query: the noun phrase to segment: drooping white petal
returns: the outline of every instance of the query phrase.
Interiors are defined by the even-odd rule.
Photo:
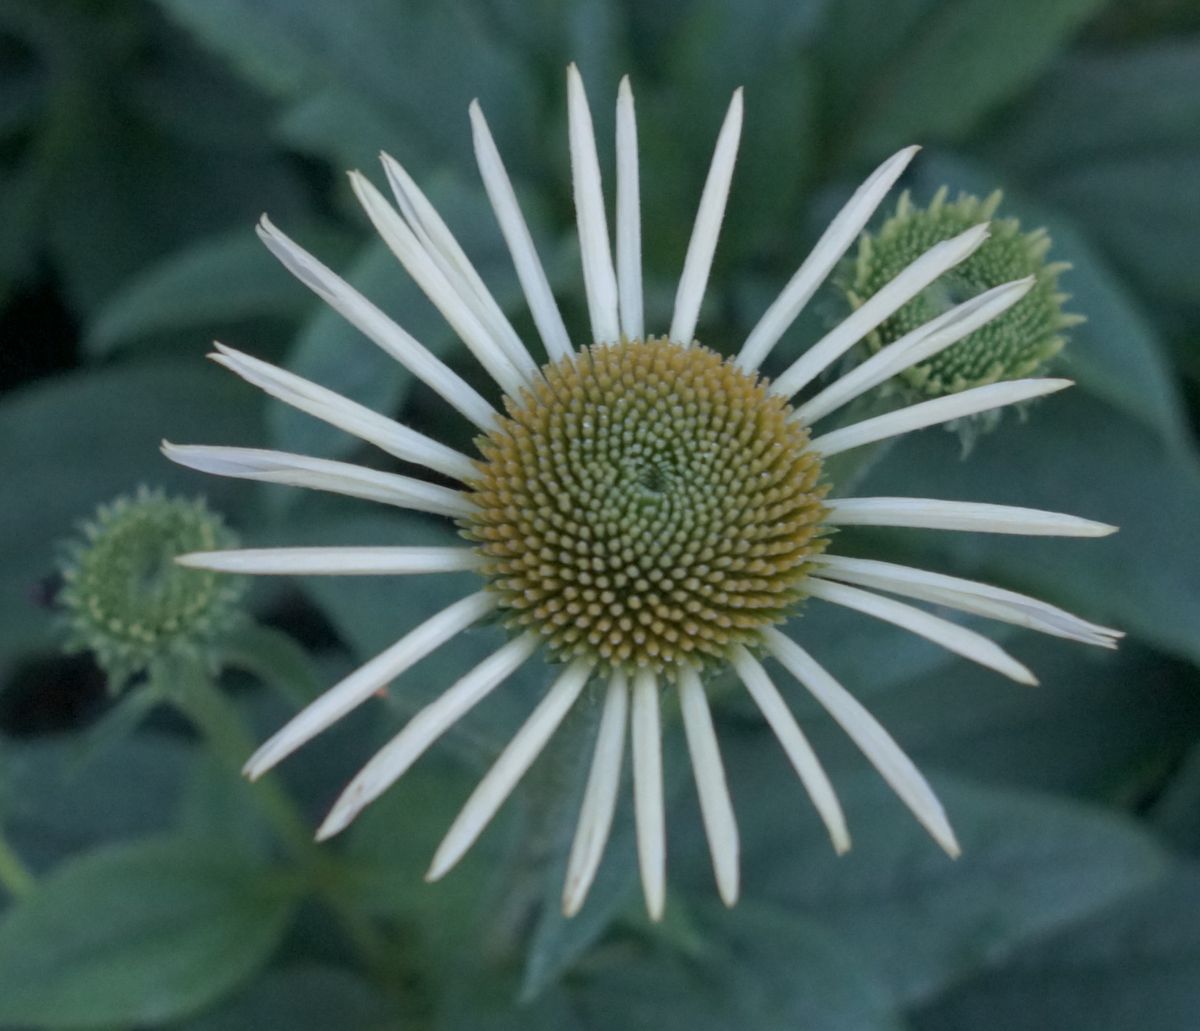
[[[281,263],[298,279],[373,342],[425,383],[476,426],[486,432],[495,425],[496,413],[492,406],[465,381],[356,290],[274,226],[264,215],[257,228],[258,235]]]
[[[887,526],[1039,536],[1100,537],[1116,532],[1115,526],[1066,514],[1028,508],[982,503],[899,497],[830,498],[826,503],[829,511],[825,522],[832,525],[858,525]]]
[[[490,592],[478,592],[451,605],[415,628],[394,644],[324,693],[299,713],[257,750],[245,764],[243,771],[250,779],[257,779],[302,745],[333,724],[445,642],[481,619],[497,606],[496,596]]]
[[[1037,378],[1006,381],[974,388],[919,403],[838,429],[814,439],[810,445],[826,457],[863,445],[923,428],[1028,400],[1064,389],[1074,384],[1070,379]]]
[[[574,916],[582,906],[596,874],[607,842],[616,806],[624,751],[625,729],[629,704],[629,688],[625,674],[618,671],[610,678],[576,831],[568,861],[562,900],[563,914],[569,917]]]
[[[1120,631],[1084,620],[1060,608],[1016,592],[961,578],[877,560],[825,555],[821,557],[820,576],[899,594],[1027,628],[1048,634],[1106,648],[1116,648],[1116,640],[1125,635]]]
[[[644,336],[638,147],[635,111],[629,76],[624,76],[619,86],[616,120],[617,188],[617,269],[621,330],[628,340],[641,340]]]
[[[957,857],[961,851],[941,805],[928,783],[888,733],[860,703],[801,647],[777,630],[770,628],[764,632],[764,641],[768,649],[792,675],[796,677],[841,726],[940,846],[952,857]]]
[[[527,382],[523,374],[459,295],[404,220],[371,182],[358,172],[350,172],[351,186],[363,209],[381,237],[421,289],[484,368],[509,396],[519,396],[520,388]]]
[[[470,515],[475,509],[473,503],[459,491],[396,474],[383,472],[351,464],[277,451],[247,448],[197,445],[176,445],[163,441],[162,453],[174,462],[196,470],[212,474],[299,487],[336,493],[409,509],[458,518]]]
[[[454,289],[462,302],[466,304],[513,364],[530,380],[537,373],[537,365],[476,269],[434,207],[400,163],[385,153],[381,157],[385,172],[402,214],[428,254]]]
[[[772,383],[771,392],[789,398],[804,387],[859,341],[944,273],[967,258],[988,238],[988,223],[973,227],[950,239],[935,244],[914,261],[808,350]]]
[[[631,720],[635,818],[639,867],[648,914],[654,922],[661,919],[665,905],[665,881],[666,837],[658,689],[656,677],[652,672],[641,670],[634,676]]]
[[[437,881],[456,864],[476,840],[535,760],[576,701],[590,675],[592,663],[577,659],[566,668],[478,785],[455,820],[436,852],[426,877],[427,881]]]
[[[573,353],[570,340],[509,178],[477,101],[472,101],[470,108],[474,147],[483,182],[512,258],[532,316],[550,359],[557,362]]]
[[[849,850],[851,843],[844,815],[833,788],[820,762],[784,700],[760,663],[742,646],[734,652],[733,664],[742,682],[775,734],[829,832],[835,851],[840,855]]]
[[[811,577],[806,583],[806,589],[811,596],[858,611],[909,630],[953,652],[1000,673],[1020,683],[1034,685],[1038,682],[1034,675],[993,641],[969,629],[906,604],[859,588]]]
[[[474,548],[462,546],[442,547],[289,547],[196,552],[179,556],[175,562],[186,567],[249,575],[395,575],[441,573],[478,570],[485,561]]]
[[[1031,276],[989,290],[949,310],[886,346],[796,409],[794,416],[809,425],[853,399],[907,369],[934,356],[1002,314],[1028,293],[1037,279]]]
[[[524,663],[536,650],[538,642],[537,634],[527,633],[508,642],[455,683],[438,698],[412,717],[404,729],[383,747],[352,780],[337,800],[316,834],[317,840],[325,840],[343,830],[361,810],[390,786],[451,726]]]
[[[747,339],[736,360],[738,366],[749,373],[755,370],[795,320],[820,285],[856,239],[886,195],[920,148],[911,145],[894,155],[877,168],[856,191],[826,229],[810,253],[781,293],[764,314]]]
[[[574,199],[576,210],[584,279],[593,336],[596,343],[617,343],[620,335],[618,292],[609,239],[600,172],[593,127],[582,79],[576,66],[572,63],[568,69],[568,120]]]
[[[739,836],[720,752],[703,686],[697,673],[689,668],[685,668],[677,675],[683,721],[697,787],[703,823],[708,841],[718,890],[723,902],[728,906],[736,904],[739,893]]]
[[[374,445],[397,458],[440,472],[457,480],[465,480],[478,475],[474,465],[466,456],[433,439],[325,388],[287,371],[216,342],[217,353],[208,356],[273,397]]]
[[[719,134],[710,168],[702,194],[676,297],[674,313],[669,335],[670,340],[688,346],[694,338],[696,326],[726,206],[743,122],[743,90],[739,87],[734,93],[727,115]]]

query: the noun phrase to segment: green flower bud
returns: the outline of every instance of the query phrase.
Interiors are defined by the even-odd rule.
[[[64,585],[59,597],[67,625],[66,651],[91,651],[106,674],[112,691],[119,691],[141,672],[153,673],[161,660],[176,659],[198,662],[213,670],[216,664],[213,646],[237,622],[246,585],[242,578],[176,565],[175,557],[188,552],[228,548],[237,542],[219,515],[209,510],[203,500],[170,499],[162,492],[141,487],[133,497],[124,496],[99,508],[94,517],[82,525],[82,538],[67,543],[61,569]]]

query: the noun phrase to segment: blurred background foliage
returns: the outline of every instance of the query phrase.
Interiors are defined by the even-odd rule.
[[[19,1027],[590,1029],[595,1028],[1194,1029],[1200,1008],[1200,483],[1200,5],[1193,0],[891,0],[575,0],[4,0],[0,5],[0,540],[0,828],[32,880],[13,874],[0,898],[0,1026]],[[1080,388],[1003,424],[962,461],[954,437],[932,429],[900,445],[868,476],[868,491],[1037,505],[1121,524],[1120,535],[1090,544],[890,532],[870,541],[879,552],[1024,589],[1130,632],[1116,655],[1014,632],[1005,642],[1042,677],[1040,689],[1017,688],[900,632],[813,608],[796,633],[871,706],[939,786],[966,850],[946,861],[816,709],[793,699],[844,795],[856,849],[837,860],[765,730],[733,699],[718,715],[744,842],[745,901],[730,913],[714,902],[693,794],[681,767],[673,773],[669,918],[647,926],[636,889],[630,814],[623,811],[592,899],[573,923],[555,905],[583,772],[562,753],[451,878],[430,888],[419,875],[457,806],[544,685],[544,669],[522,676],[373,808],[301,878],[270,842],[256,794],[210,754],[172,710],[113,701],[87,658],[56,658],[54,545],[101,502],[143,483],[208,497],[250,543],[421,543],[447,532],[416,517],[195,476],[160,458],[158,439],[271,446],[344,458],[355,442],[264,399],[202,359],[215,336],[466,447],[469,433],[405,373],[288,279],[251,232],[263,210],[478,385],[482,377],[355,211],[342,173],[389,149],[417,174],[520,329],[532,329],[474,168],[465,107],[480,97],[574,332],[586,327],[570,199],[563,70],[577,60],[590,89],[605,168],[611,168],[612,101],[620,74],[632,73],[640,123],[648,324],[664,326],[716,130],[733,87],[745,84],[748,120],[702,327],[705,343],[733,351],[861,175],[902,144],[926,145],[905,183],[922,203],[940,186],[1006,195],[1000,214],[1049,227],[1081,325],[1059,363]],[[448,578],[418,586],[371,580],[257,584],[252,607],[266,629],[231,645],[224,685],[259,737],[309,696],[462,590]],[[496,641],[481,630],[287,764],[285,786],[313,822],[375,743]],[[786,337],[780,358],[815,338],[820,307]]]

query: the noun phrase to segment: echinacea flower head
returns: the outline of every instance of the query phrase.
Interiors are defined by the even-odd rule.
[[[66,617],[68,650],[90,651],[106,674],[111,691],[118,692],[131,678],[173,658],[206,662],[216,641],[237,621],[247,581],[240,577],[221,576],[207,570],[180,568],[175,557],[197,549],[230,548],[238,543],[236,536],[201,499],[172,498],[142,486],[133,496],[123,496],[99,508],[94,517],[83,524],[81,537],[67,544],[61,568],[63,587],[56,598]]]
[[[546,354],[539,360],[519,337],[439,215],[398,161],[382,159],[395,204],[356,172],[351,186],[383,239],[499,386],[500,408],[479,393],[353,288],[264,219],[259,232],[269,248],[309,287],[436,392],[477,429],[477,455],[467,455],[284,370],[220,345],[214,359],[271,395],[460,486],[293,454],[240,448],[164,445],[170,458],[202,471],[341,493],[449,518],[470,543],[460,547],[286,548],[201,552],[182,559],[190,567],[256,574],[479,574],[480,589],[417,626],[303,710],[250,758],[245,771],[257,778],[464,629],[489,618],[509,628],[508,641],[412,718],[347,785],[317,834],[335,835],[411,766],[448,728],[540,650],[557,669],[552,684],[469,799],[434,856],[428,878],[442,877],[476,840],[583,693],[603,696],[591,764],[567,871],[562,908],[571,915],[582,905],[602,857],[614,814],[627,742],[631,753],[639,865],[648,911],[657,919],[665,906],[666,842],[660,725],[662,693],[677,692],[719,893],[731,905],[739,893],[738,833],[706,687],[716,672],[733,671],[772,728],[840,852],[851,842],[835,791],[763,661],[771,658],[829,711],[943,848],[955,855],[959,846],[934,792],[885,729],[784,629],[809,602],[842,606],[900,626],[1019,682],[1034,683],[1032,673],[985,636],[894,597],[914,599],[1108,648],[1120,634],[1013,591],[888,562],[837,555],[831,528],[853,524],[1021,534],[1100,536],[1114,528],[1068,515],[995,505],[907,498],[842,498],[822,476],[824,459],[864,444],[1058,391],[1068,380],[1026,379],[982,385],[820,433],[816,424],[858,396],[938,353],[1014,306],[1035,283],[1029,276],[974,294],[900,336],[841,378],[819,382],[840,358],[986,241],[986,220],[928,247],[772,380],[757,369],[853,243],[917,150],[909,147],[882,164],[853,195],[732,359],[696,341],[696,328],[734,170],[743,112],[739,89],[720,130],[666,333],[646,331],[642,306],[639,179],[634,100],[626,79],[617,99],[615,261],[591,120],[580,75],[568,71],[569,148],[590,331],[582,342],[569,335],[479,104],[469,109],[480,171]]]

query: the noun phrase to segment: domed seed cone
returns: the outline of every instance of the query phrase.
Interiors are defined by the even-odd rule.
[[[606,668],[667,670],[724,661],[736,645],[758,646],[762,629],[783,621],[801,599],[811,560],[824,549],[820,456],[809,448],[809,433],[757,376],[748,375],[707,348],[654,339],[583,348],[577,356],[543,367],[543,379],[508,404],[508,417],[478,442],[482,456],[471,496],[479,511],[462,525],[486,560],[484,572],[510,627],[537,630],[558,659],[589,658]]]

